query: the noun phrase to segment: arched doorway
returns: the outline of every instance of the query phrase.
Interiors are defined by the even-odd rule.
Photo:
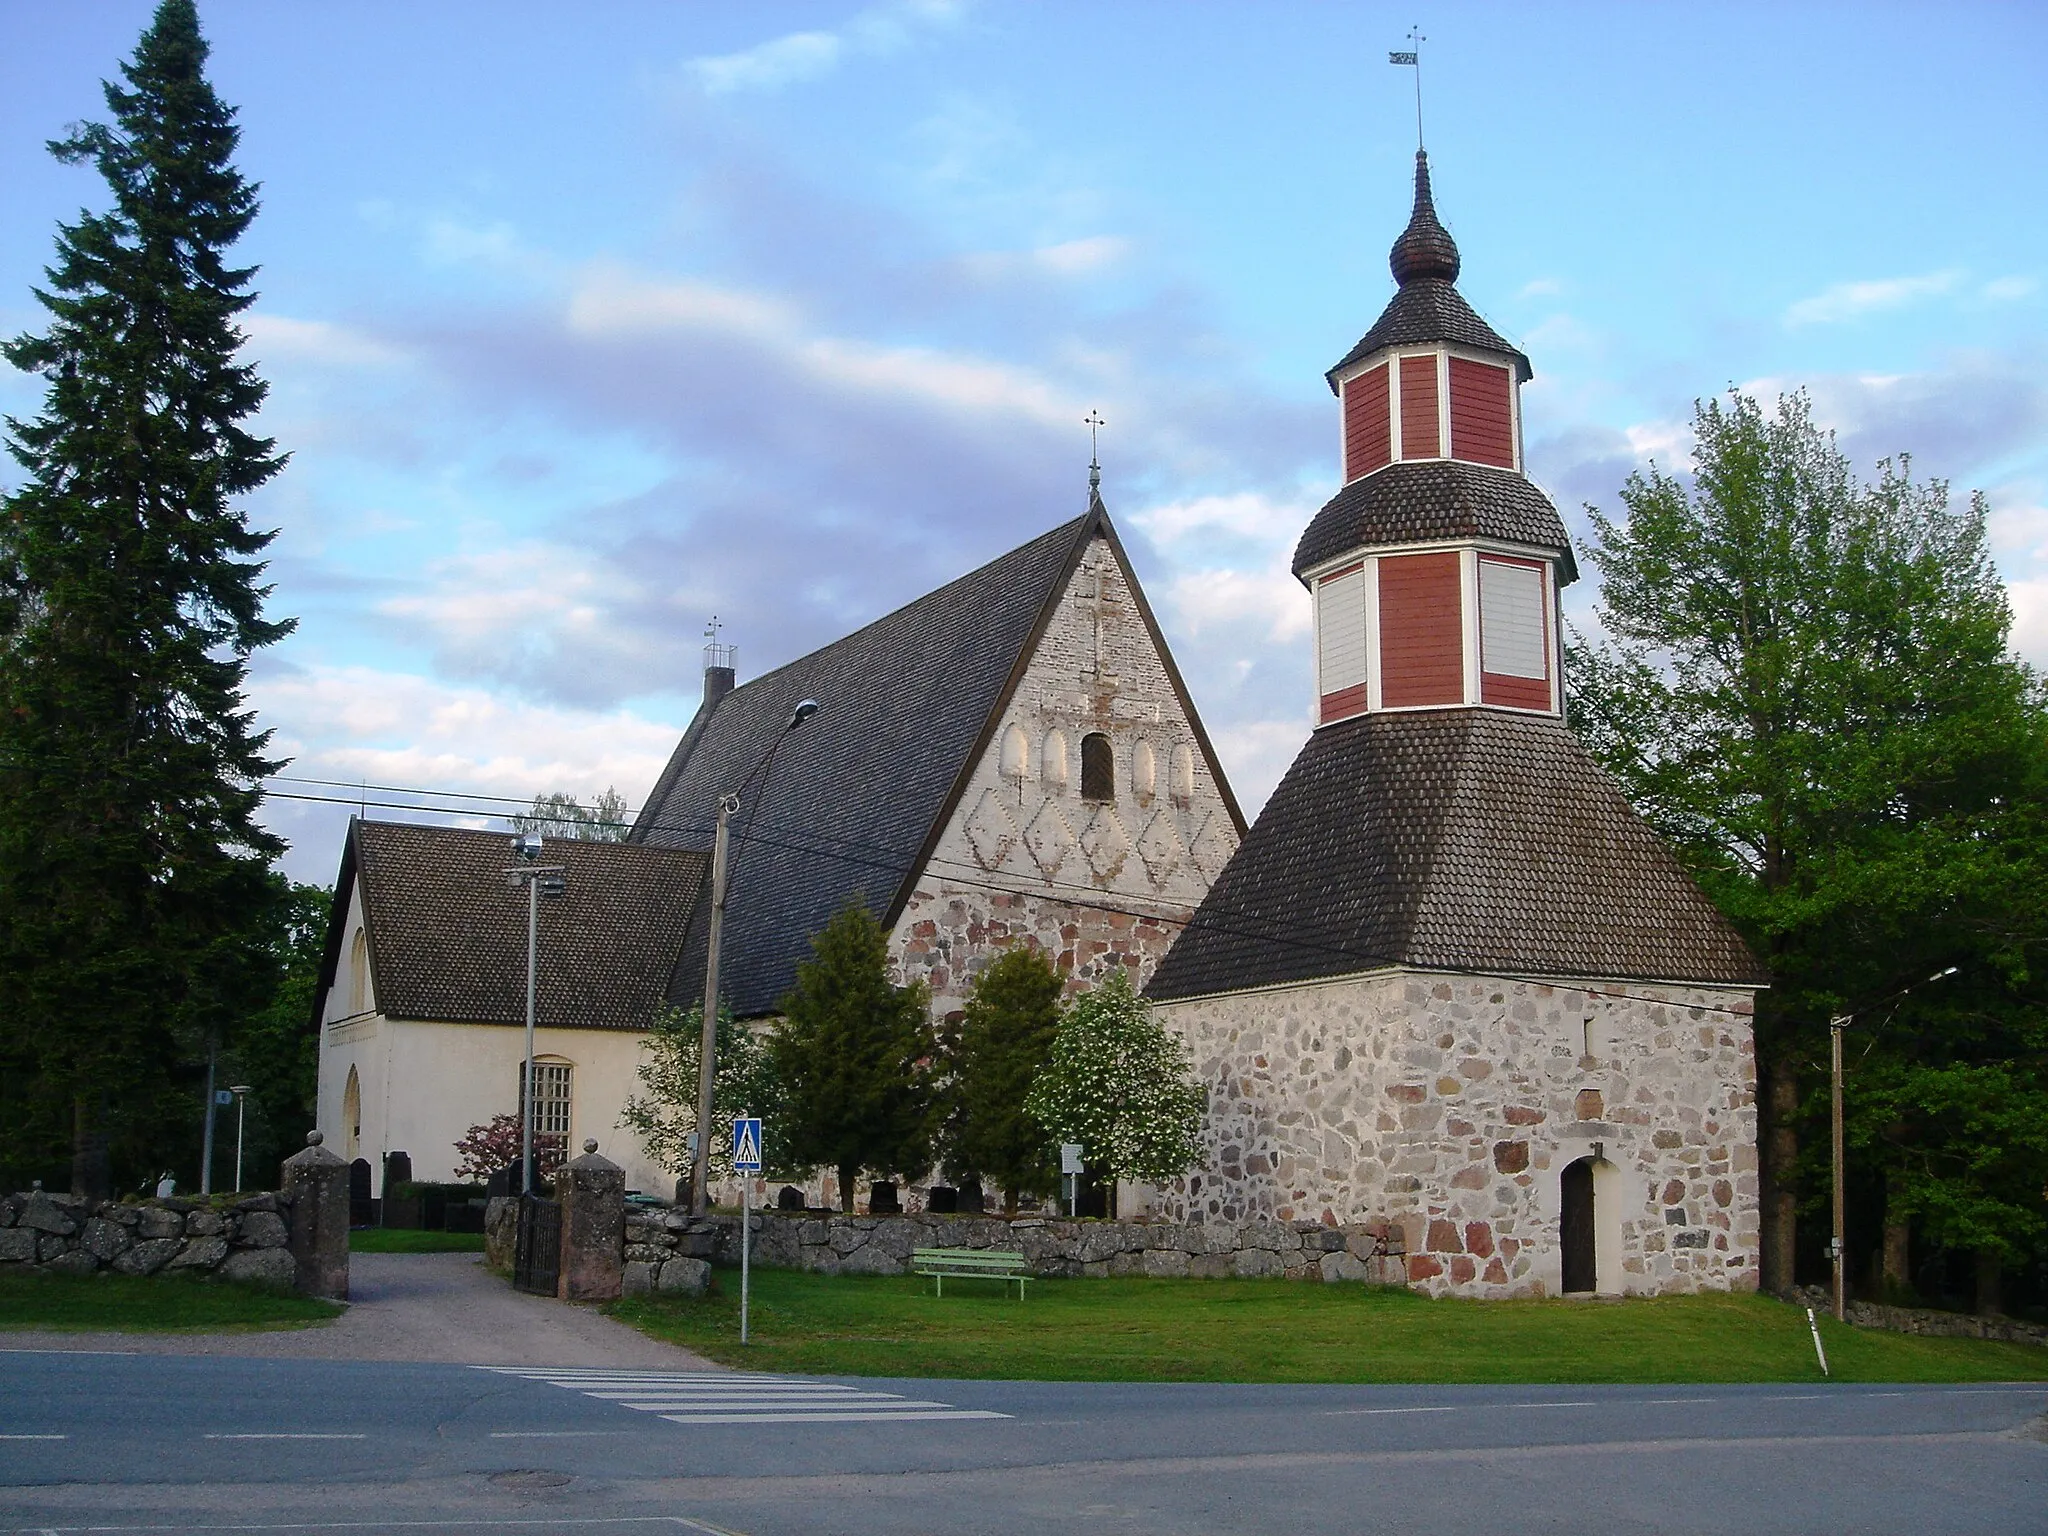
[[[360,1156],[361,1116],[361,1093],[357,1069],[351,1064],[347,1076],[342,1106],[345,1147],[344,1159],[351,1162]]]
[[[1594,1158],[1588,1157],[1571,1162],[1562,1172],[1560,1183],[1560,1242],[1563,1271],[1561,1289],[1565,1294],[1591,1292],[1598,1288],[1598,1250],[1595,1199]]]

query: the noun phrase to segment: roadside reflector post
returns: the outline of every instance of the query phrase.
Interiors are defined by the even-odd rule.
[[[1818,1330],[1814,1309],[1810,1307],[1806,1309],[1807,1319],[1821,1370],[1824,1376],[1831,1376],[1822,1342]]]

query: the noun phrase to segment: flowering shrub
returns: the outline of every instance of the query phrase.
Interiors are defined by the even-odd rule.
[[[475,1125],[453,1146],[458,1154],[457,1177],[462,1180],[483,1180],[505,1168],[519,1164],[521,1157],[521,1128],[518,1114],[507,1113],[496,1116],[486,1125]],[[565,1162],[567,1138],[561,1135],[540,1133],[532,1138],[536,1180],[552,1175]]]

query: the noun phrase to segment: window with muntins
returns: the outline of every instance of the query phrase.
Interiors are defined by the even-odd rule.
[[[1095,801],[1113,801],[1115,797],[1113,748],[1109,739],[1103,732],[1085,734],[1081,742],[1081,794],[1083,799]]]
[[[572,1126],[572,1066],[567,1063],[536,1060],[533,1065],[534,1095],[534,1135],[568,1137]]]

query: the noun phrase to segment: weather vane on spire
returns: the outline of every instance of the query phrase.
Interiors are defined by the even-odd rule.
[[[1091,427],[1091,449],[1090,482],[1091,498],[1099,493],[1100,477],[1099,451],[1097,437],[1100,428],[1108,424],[1100,416],[1098,411],[1093,408],[1083,422]]]
[[[1419,56],[1421,44],[1427,41],[1426,36],[1420,33],[1418,23],[1407,36],[1413,47],[1405,51],[1391,51],[1388,56],[1390,64],[1414,68],[1418,142],[1418,149],[1423,148],[1423,122]]]

